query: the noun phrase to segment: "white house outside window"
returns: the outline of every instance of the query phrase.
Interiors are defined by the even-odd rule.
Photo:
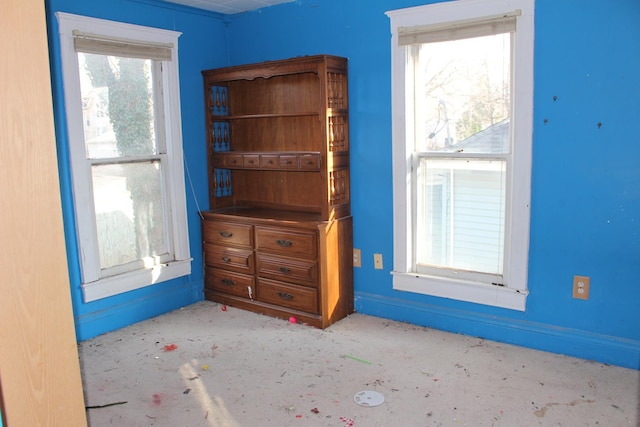
[[[394,212],[394,289],[420,293],[521,310],[525,308],[528,257],[532,119],[533,53],[533,0],[459,0],[388,12],[392,33]]]
[[[149,285],[190,273],[190,268],[182,160],[182,147],[177,69],[177,40],[180,33],[58,13],[70,155],[73,181],[75,209],[85,302]]]

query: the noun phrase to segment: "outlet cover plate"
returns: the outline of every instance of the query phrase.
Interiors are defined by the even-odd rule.
[[[578,299],[589,300],[590,282],[590,277],[584,276],[574,276],[573,283],[573,298]]]
[[[354,248],[353,251],[353,266],[356,267],[361,267],[361,250],[359,249]]]

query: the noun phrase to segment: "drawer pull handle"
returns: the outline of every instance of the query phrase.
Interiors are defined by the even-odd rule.
[[[229,238],[233,236],[233,233],[229,231],[220,231],[219,234],[220,236],[225,238]]]
[[[306,165],[312,165],[313,163],[314,162],[310,160],[306,160]]]
[[[236,282],[230,279],[225,279],[227,278],[221,280],[221,282],[226,286],[233,286],[237,283]]]
[[[228,263],[232,260],[229,257],[225,256],[224,256],[221,258],[223,262]]]
[[[278,297],[285,300],[291,300],[295,297],[293,295],[285,292],[277,292]]]
[[[279,268],[279,271],[286,274],[290,272],[290,269],[286,267],[283,266]]]
[[[279,246],[284,247],[291,247],[293,244],[294,243],[290,240],[278,239],[275,241]]]

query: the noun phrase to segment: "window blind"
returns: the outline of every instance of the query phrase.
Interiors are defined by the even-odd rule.
[[[107,37],[73,30],[74,44],[76,52],[80,52],[113,56],[147,59],[162,61],[171,61],[172,57],[173,43],[164,43],[143,42],[126,39]]]
[[[398,28],[398,44],[401,46],[407,45],[449,41],[513,32],[516,30],[516,18],[521,15],[520,9],[513,12],[490,17],[480,20],[467,20],[421,26],[401,27]]]

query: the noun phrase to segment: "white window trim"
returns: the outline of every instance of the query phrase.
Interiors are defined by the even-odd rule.
[[[83,280],[82,286],[85,303],[187,275],[191,273],[191,262],[188,235],[183,159],[177,51],[179,32],[116,22],[58,12],[56,16],[58,20],[64,85],[65,107],[71,164],[80,262]],[[170,206],[172,244],[175,257],[174,261],[108,277],[100,277],[97,243],[92,231],[95,227],[95,217],[90,209],[78,209],[84,206],[93,206],[90,170],[86,167],[82,111],[77,54],[74,48],[73,30],[119,39],[133,40],[153,44],[163,43],[172,47],[172,61],[163,61],[163,93],[167,156],[169,160],[165,165],[169,175],[167,192]]]
[[[458,0],[386,12],[391,21],[392,85],[393,190],[394,212],[394,256],[393,289],[523,311],[526,307],[527,289],[530,210],[531,162],[533,123],[533,67],[534,45],[534,0]],[[515,37],[514,75],[513,90],[515,103],[513,109],[512,124],[514,143],[513,163],[510,192],[507,197],[511,202],[507,209],[507,220],[510,231],[505,243],[504,286],[495,286],[471,281],[431,276],[412,272],[412,232],[411,203],[412,197],[411,178],[412,142],[409,137],[413,123],[407,123],[410,100],[405,100],[405,88],[406,48],[398,46],[398,27],[414,27],[479,19],[520,10]]]

